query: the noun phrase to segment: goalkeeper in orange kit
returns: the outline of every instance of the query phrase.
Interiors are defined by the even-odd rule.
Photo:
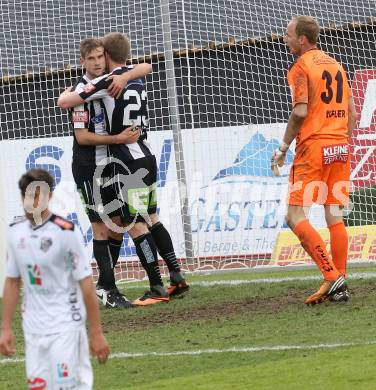
[[[288,81],[292,94],[292,110],[282,142],[272,156],[272,170],[278,174],[278,167],[283,166],[287,151],[292,141],[296,138],[296,154],[291,170],[289,180],[288,209],[286,222],[299,239],[303,247],[321,270],[324,280],[318,291],[306,299],[305,304],[312,305],[323,302],[328,299],[334,301],[348,301],[349,294],[345,279],[348,248],[348,238],[342,215],[343,206],[348,203],[350,170],[349,139],[356,122],[355,107],[345,71],[337,61],[316,47],[320,27],[313,17],[301,16],[292,19],[288,25],[285,37],[285,41],[291,53],[298,57],[288,71]],[[323,239],[308,221],[305,210],[315,202],[324,205],[326,222],[330,232],[331,257],[327,251]]]

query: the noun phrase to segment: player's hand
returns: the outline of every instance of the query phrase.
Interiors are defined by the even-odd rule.
[[[106,81],[112,80],[112,82],[107,89],[108,94],[113,97],[115,98],[119,98],[122,92],[126,86],[129,80],[128,79],[126,73],[125,73],[121,75],[112,75],[107,78]]]
[[[107,342],[102,332],[99,332],[92,334],[90,338],[90,348],[92,356],[97,358],[97,359],[100,364],[104,364],[108,360],[109,352],[109,347]]]
[[[136,125],[132,125],[132,126],[127,128],[117,136],[119,145],[120,144],[131,144],[137,142],[141,134],[141,132],[140,128],[136,127]]]
[[[284,165],[286,157],[286,152],[282,152],[280,149],[276,149],[273,153],[271,161],[271,168],[275,176],[280,176],[279,167],[281,167]]]
[[[283,166],[285,162],[286,156],[288,150],[290,145],[282,141],[279,146],[273,153],[271,160],[271,168],[275,176],[279,176],[280,175],[279,168]]]
[[[278,149],[273,152],[271,164],[271,168],[275,177],[276,176],[280,176],[279,169],[281,166],[282,168],[285,163],[286,156],[286,152],[282,152]]]
[[[0,353],[6,356],[11,356],[16,353],[15,342],[15,338],[11,329],[6,330],[4,329],[1,334],[0,339]]]
[[[284,165],[286,157],[286,152],[281,151],[280,149],[276,149],[273,153],[272,158],[272,165],[277,165],[280,167],[282,167]]]

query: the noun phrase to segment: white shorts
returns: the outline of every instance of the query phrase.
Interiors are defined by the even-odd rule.
[[[38,335],[25,333],[26,370],[29,390],[92,390],[93,386],[93,376],[89,353],[88,339],[85,327],[80,328],[52,335]]]

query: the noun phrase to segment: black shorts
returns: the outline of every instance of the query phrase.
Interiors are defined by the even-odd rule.
[[[118,195],[116,191],[117,187],[113,182],[113,167],[108,166],[103,171],[100,178],[95,178],[95,168],[87,167],[79,167],[72,165],[72,170],[77,189],[80,195],[81,200],[85,207],[85,210],[90,222],[105,222],[106,218],[110,218],[116,216],[121,216],[121,204],[118,200],[118,205],[117,209],[108,212],[106,209],[110,203],[118,199]]]
[[[157,212],[157,198],[156,194],[157,182],[157,165],[155,155],[142,158],[123,163],[116,163],[114,170],[116,179],[118,198],[122,201],[121,214],[124,223],[131,224],[137,222],[145,222],[150,224],[149,215]]]

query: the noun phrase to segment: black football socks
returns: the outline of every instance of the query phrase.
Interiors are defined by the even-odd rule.
[[[115,281],[114,271],[113,266],[108,240],[97,240],[93,239],[93,248],[94,256],[96,260],[99,270],[98,286],[102,287],[106,290],[111,290],[116,288]]]
[[[170,234],[161,222],[158,222],[149,229],[156,245],[158,251],[160,255],[163,259],[168,267],[169,273],[173,272],[176,273],[180,272],[180,267],[177,261],[175,252],[173,246],[172,240]]]
[[[122,241],[109,237],[108,242],[112,260],[113,267],[115,270],[115,267],[119,258],[120,251],[123,239]]]
[[[136,248],[136,252],[140,260],[142,265],[146,272],[148,276],[151,287],[157,285],[163,286],[163,284],[158,263],[157,250],[155,243],[151,234],[148,233],[133,239]]]

